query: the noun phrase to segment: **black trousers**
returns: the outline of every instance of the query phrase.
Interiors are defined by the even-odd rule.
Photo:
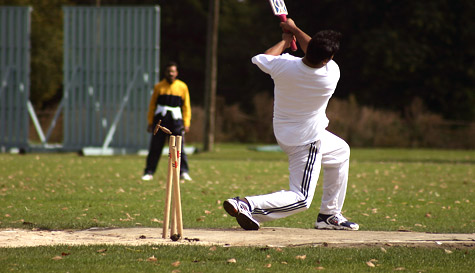
[[[169,135],[160,130],[159,130],[156,135],[152,134],[150,143],[149,150],[146,161],[146,167],[143,174],[154,174],[159,163],[164,145],[169,142]],[[165,116],[161,116],[161,114],[157,114],[154,118],[153,128],[155,128],[159,120],[162,120],[161,125],[167,128],[171,131],[173,135],[178,136],[176,135],[182,136],[182,149],[181,158],[180,173],[184,173],[189,171],[187,158],[184,147],[184,131],[183,120],[174,120],[170,112],[167,112]]]

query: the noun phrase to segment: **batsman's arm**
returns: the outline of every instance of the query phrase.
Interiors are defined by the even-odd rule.
[[[303,52],[306,53],[308,44],[310,42],[311,38],[310,36],[297,27],[294,21],[290,18],[288,18],[285,22],[281,22],[280,25],[283,29],[284,31],[288,31],[292,33],[298,41]]]
[[[292,41],[294,41],[294,37],[292,34],[288,33],[283,33],[282,36],[282,40],[277,43],[273,46],[265,51],[264,54],[276,56],[280,55],[283,51],[291,46]]]
[[[158,96],[158,84],[154,86],[154,91],[152,95],[150,100],[149,105],[147,116],[147,124],[148,124],[147,128],[147,132],[152,133],[153,131],[153,123],[156,107],[157,109],[157,105],[156,103]]]

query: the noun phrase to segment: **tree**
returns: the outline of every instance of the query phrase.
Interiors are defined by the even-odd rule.
[[[342,50],[334,57],[341,69],[341,78],[335,96],[342,98],[354,95],[359,104],[401,111],[416,98],[421,98],[430,111],[451,119],[472,121],[475,117],[475,50],[471,43],[475,38],[475,22],[472,17],[475,12],[475,2],[470,0],[396,1],[365,0],[355,1],[333,0],[286,1],[290,17],[294,19],[302,29],[311,34],[323,29],[334,29],[343,33]],[[245,111],[252,111],[252,97],[257,93],[265,92],[272,95],[273,85],[271,79],[250,63],[251,57],[262,52],[279,39],[280,35],[279,21],[272,13],[267,1],[236,0],[222,0],[220,9],[217,95],[225,99],[226,104],[239,103]],[[174,60],[180,64],[180,75],[189,85],[193,104],[202,104],[205,82],[206,22],[209,0],[101,0],[101,5],[161,5],[161,63]],[[0,5],[32,5],[32,73],[31,96],[36,105],[42,105],[53,99],[61,96],[62,70],[62,23],[61,6],[67,4],[96,5],[96,0],[59,0],[43,1],[21,0],[0,0]],[[302,51],[295,53],[301,56]]]
[[[216,106],[216,95],[217,73],[218,30],[219,18],[219,8],[220,0],[210,0],[208,8],[209,10],[208,21],[207,38],[206,65],[205,94],[204,98],[205,112],[204,140],[204,144],[203,146],[205,151],[212,151],[213,149],[215,132]]]

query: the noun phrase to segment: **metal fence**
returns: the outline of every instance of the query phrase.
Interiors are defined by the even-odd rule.
[[[8,7],[4,6],[0,8],[0,149],[18,148],[23,149],[28,149],[29,122],[28,117],[28,104],[30,85],[30,19],[31,7]]]
[[[64,82],[63,100],[59,110],[63,109],[63,141],[64,149],[71,150],[92,147],[131,149],[137,150],[147,148],[150,136],[146,132],[147,123],[146,118],[149,100],[154,84],[159,80],[159,50],[160,10],[158,6],[143,7],[64,7]]]

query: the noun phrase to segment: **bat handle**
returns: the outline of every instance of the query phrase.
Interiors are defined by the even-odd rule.
[[[281,22],[283,22],[287,21],[287,16],[284,14],[278,15],[279,19],[280,17]],[[291,44],[291,49],[292,51],[296,51],[297,50],[297,46],[295,41],[292,41]]]

